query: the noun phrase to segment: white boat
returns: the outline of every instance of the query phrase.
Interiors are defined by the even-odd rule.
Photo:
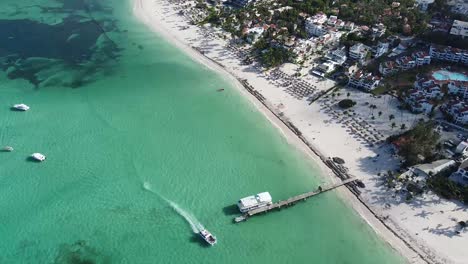
[[[250,196],[240,199],[237,204],[240,211],[243,213],[247,212],[251,210],[271,205],[272,203],[272,198],[269,192],[264,192],[254,195]]]
[[[11,152],[14,150],[13,147],[9,146],[6,146],[2,148],[2,151]]]
[[[34,153],[30,156],[37,161],[41,162],[45,160],[46,160],[46,156],[40,153]]]
[[[210,232],[205,229],[204,229],[200,231],[199,234],[206,242],[212,246],[217,243],[217,241],[216,237],[211,234]]]
[[[26,111],[30,109],[30,107],[25,104],[16,104],[12,107],[15,109],[21,111]]]

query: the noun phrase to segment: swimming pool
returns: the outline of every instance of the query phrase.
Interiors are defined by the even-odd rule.
[[[433,72],[432,76],[437,80],[440,81],[446,81],[450,80],[459,81],[468,81],[468,76],[463,73],[457,72],[453,72],[445,70],[440,70]]]

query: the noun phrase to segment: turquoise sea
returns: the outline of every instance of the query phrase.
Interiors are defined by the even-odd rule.
[[[237,212],[233,206],[239,198],[267,190],[277,200],[313,189],[327,181],[320,176],[316,165],[304,159],[251,104],[219,76],[193,61],[133,18],[130,0],[1,0],[0,8],[0,146],[12,145],[16,151],[0,153],[0,263],[320,263],[402,263],[403,259],[374,233],[361,218],[332,192],[320,196],[286,210],[253,218],[242,224],[231,223]],[[193,233],[190,223],[197,227],[202,225],[218,236],[218,244],[209,248]],[[44,153],[48,159],[42,163],[31,162],[27,157],[34,152]],[[26,112],[11,111],[10,106],[17,103],[27,103],[32,109]],[[220,88],[225,88],[225,92],[215,92]]]

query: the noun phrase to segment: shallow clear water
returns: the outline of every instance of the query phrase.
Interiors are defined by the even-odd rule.
[[[467,81],[468,83],[468,76],[463,73],[458,72],[454,72],[443,70],[437,70],[439,71],[435,71],[432,75],[436,80],[443,81],[451,80],[456,81]]]
[[[243,224],[233,224],[232,220],[236,215],[232,206],[239,198],[268,190],[276,201],[314,188],[323,183],[316,165],[308,162],[282,138],[276,130],[234,89],[214,73],[194,62],[133,19],[129,1],[99,1],[100,7],[89,1],[70,0],[58,1],[46,0],[34,1],[3,0],[0,4],[0,17],[15,26],[16,20],[25,19],[61,28],[61,20],[73,17],[85,23],[92,15],[102,29],[90,29],[78,26],[62,35],[52,35],[61,43],[83,40],[87,43],[73,43],[83,49],[82,57],[46,49],[31,59],[28,43],[8,46],[1,41],[3,71],[0,71],[0,145],[12,145],[16,150],[10,153],[0,152],[0,263],[371,263],[399,263],[403,260],[391,249],[350,209],[331,192],[299,204],[289,209],[253,218]],[[209,248],[193,233],[190,223],[196,228],[203,225],[220,239],[215,247]],[[43,163],[29,162],[26,157],[34,152],[42,152],[49,158]],[[8,107],[21,101],[32,108],[27,112],[12,112]],[[16,36],[4,36],[5,41],[25,41]],[[93,45],[96,30],[104,30],[107,36],[99,35]],[[37,38],[51,38],[49,30],[46,35],[35,32]],[[216,92],[219,87],[227,88],[222,93]],[[22,45],[25,49],[10,51]]]

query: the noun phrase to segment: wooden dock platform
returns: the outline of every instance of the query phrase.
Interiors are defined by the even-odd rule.
[[[245,213],[241,216],[235,218],[235,222],[239,222],[244,221],[249,217],[262,213],[266,213],[275,209],[278,209],[292,205],[298,202],[306,199],[334,189],[347,184],[353,182],[357,180],[356,178],[351,178],[343,181],[339,183],[314,191],[309,192],[294,196],[286,200],[276,202],[268,206],[254,209]]]

